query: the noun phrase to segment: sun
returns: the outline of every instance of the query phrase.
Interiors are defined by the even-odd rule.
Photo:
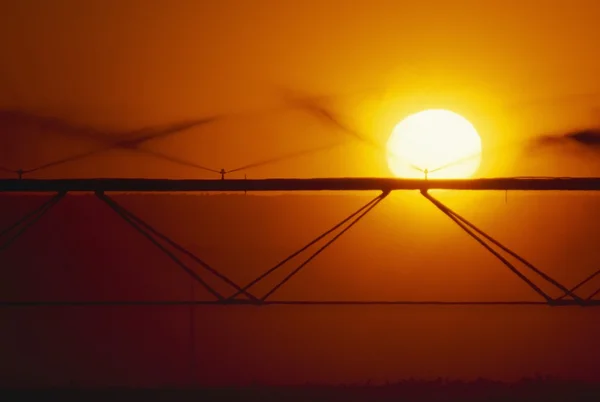
[[[436,178],[440,179],[463,178],[468,178],[475,174],[481,162],[481,139],[475,128],[468,120],[456,113],[442,109],[430,109],[409,116],[396,125],[387,143],[388,165],[393,174],[399,177],[410,178]]]

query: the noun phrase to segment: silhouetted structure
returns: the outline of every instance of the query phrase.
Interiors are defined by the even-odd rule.
[[[244,304],[251,305],[284,304],[310,305],[355,304],[452,304],[512,305],[519,304],[565,306],[600,306],[600,300],[593,300],[600,290],[585,298],[574,292],[596,275],[591,275],[570,290],[560,283],[429,194],[428,189],[486,190],[526,190],[565,191],[600,190],[600,178],[516,178],[441,180],[417,180],[382,178],[322,178],[316,179],[203,180],[120,179],[0,180],[0,192],[52,192],[56,195],[0,233],[0,250],[7,248],[30,227],[70,192],[92,192],[125,221],[167,255],[170,259],[213,296],[215,300],[201,301],[118,301],[22,301],[17,302],[3,301],[0,305],[6,307],[28,307],[46,305],[68,306],[73,305],[115,305],[138,304],[142,305],[221,304]],[[389,195],[393,190],[419,190],[422,196],[447,216],[543,299],[538,301],[414,301],[396,300],[388,301],[376,300],[364,301],[301,300],[285,301],[268,299],[324,250],[336,241]],[[244,286],[235,283],[188,250],[178,244],[108,196],[106,192],[156,192],[201,191],[205,192],[234,191],[307,191],[313,190],[369,190],[381,193],[340,222]],[[289,261],[328,236],[329,240],[262,296],[251,293],[250,288],[280,268]],[[235,289],[235,293],[228,296],[219,293],[199,275],[168,250],[163,243],[185,254],[207,271]],[[529,270],[561,292],[561,297],[552,297],[523,273],[491,245],[496,247],[517,260]]]

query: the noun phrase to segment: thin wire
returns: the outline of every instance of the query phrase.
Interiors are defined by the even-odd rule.
[[[150,151],[141,147],[142,144],[148,141],[169,136],[178,133],[180,133],[193,127],[211,123],[217,120],[220,116],[215,116],[197,120],[173,124],[165,128],[155,129],[143,129],[134,131],[129,133],[128,137],[132,137],[131,133],[142,134],[137,136],[134,134],[132,138],[128,138],[111,141],[113,135],[100,134],[97,130],[72,128],[71,126],[63,127],[67,124],[59,121],[62,129],[72,136],[86,136],[95,140],[95,141],[109,143],[99,148],[91,151],[73,155],[68,157],[50,162],[27,170],[23,170],[24,173],[32,173],[40,170],[85,158],[100,153],[115,149],[119,149],[150,154],[153,156],[169,160],[176,163],[186,163],[156,151]],[[213,169],[209,169],[195,164],[193,167],[218,172]]]
[[[382,152],[386,155],[404,163],[406,162],[392,152],[388,151],[384,146],[371,138],[362,134],[345,124],[332,112],[321,106],[314,103],[304,103],[302,106],[326,124],[332,125],[340,131],[350,136],[354,139],[367,145],[374,149],[378,152]],[[409,166],[417,171],[424,172],[424,170],[411,163],[408,163]]]
[[[339,228],[366,209],[383,197],[379,195],[368,202],[343,220],[314,239],[303,247],[282,260],[246,285],[239,291],[226,299],[228,300],[232,300],[239,295],[242,291],[246,291],[253,286],[277,270],[286,263],[331,233]]]
[[[428,170],[430,174],[453,166],[461,164],[481,156],[484,151],[478,151],[474,153],[458,159],[436,168]],[[518,147],[522,149],[523,147],[523,141],[519,140],[505,144],[499,144],[495,146],[485,149],[489,152],[490,151],[498,152],[499,151],[504,151],[508,149],[514,149]],[[531,152],[531,150],[528,151]]]
[[[386,148],[369,137],[361,134],[344,123],[331,111],[313,101],[304,101],[300,106],[309,111],[326,124],[331,125],[341,131],[379,151],[395,159],[407,164],[413,169],[425,173],[425,169],[419,167],[407,161],[403,160],[397,155],[385,149]],[[463,163],[481,156],[481,150],[473,154],[433,169],[427,169],[428,174],[432,173]],[[522,148],[523,144],[522,140],[514,143],[497,146],[496,149],[500,148],[502,149],[515,147],[518,143]],[[532,152],[532,149],[527,149],[528,153]]]
[[[0,251],[4,251],[29,229],[50,211],[59,201],[63,199],[65,193],[61,193],[51,199],[50,202],[44,204],[42,208],[36,210],[34,215],[31,216],[27,221],[23,221],[21,227],[15,234],[0,245]]]
[[[214,169],[156,151],[142,148],[133,148],[125,147],[124,144],[132,144],[131,140],[125,140],[115,144],[113,144],[102,148],[48,163],[32,169],[24,170],[23,173],[30,173],[50,167],[55,166],[87,157],[91,156],[95,154],[115,148],[115,146],[123,149],[134,150],[138,152],[142,152],[158,158],[166,160],[173,163],[214,173],[221,174],[220,170]],[[343,143],[336,143],[291,153],[279,157],[271,158],[246,165],[224,172],[226,173],[232,173],[259,167],[306,155],[312,154],[339,146]],[[140,141],[149,140],[145,138]]]
[[[466,225],[453,215],[453,212],[426,192],[422,190],[421,194],[433,204],[437,208],[450,218],[452,220],[464,231],[499,260],[516,275],[521,279],[535,291],[549,302],[553,299],[548,295],[517,269],[517,268],[501,255],[487,244],[480,238]]]
[[[429,173],[434,173],[438,171],[446,169],[453,166],[462,164],[463,163],[481,156],[481,151],[477,151],[479,152],[473,154],[466,157],[461,158],[457,160],[446,164],[436,168],[432,169],[429,170]]]
[[[367,208],[343,229],[336,235],[321,247],[313,254],[301,264],[261,298],[263,302],[286,283],[294,276],[298,273],[309,263],[331,245],[339,238],[348,231],[361,220],[390,193],[384,193],[379,197]]]
[[[123,219],[137,231],[145,237],[164,253],[169,258],[181,268],[190,276],[203,286],[205,289],[219,300],[224,299],[221,295],[209,285],[193,270],[188,267],[176,256],[153,237],[150,233],[146,232],[143,228],[127,215],[120,210],[118,205],[115,205],[114,201],[102,194],[97,194],[98,198],[104,202]]]
[[[587,301],[591,301],[594,297],[595,296],[599,293],[600,293],[600,288],[599,288],[589,296],[588,297],[586,300]]]
[[[179,251],[191,258],[209,272],[216,276],[237,290],[241,291],[240,287],[226,276],[210,266],[210,265],[176,242],[164,234],[160,232],[148,223],[121,205],[116,201],[104,194],[105,198],[110,200],[115,208],[119,209],[121,213],[127,216],[135,222],[143,227],[151,233]],[[243,293],[251,299],[256,300],[258,299],[248,292]]]
[[[600,270],[597,270],[597,271],[593,273],[583,280],[577,284],[577,285],[570,289],[571,294],[582,286],[590,281],[598,275],[600,274]],[[568,293],[564,293],[564,294],[557,299],[557,300],[561,300],[565,298],[565,297],[569,295]]]
[[[301,105],[322,121],[334,127],[355,139],[362,142],[378,151],[403,163],[408,164],[409,167],[420,172],[425,173],[425,169],[417,166],[403,159],[389,150],[384,146],[375,141],[368,136],[363,135],[342,122],[334,113],[319,105],[313,102],[306,102]],[[480,151],[459,159],[442,166],[432,169],[427,169],[427,173],[433,173],[478,157],[482,154]],[[496,148],[506,148],[515,146],[517,144],[509,144]]]
[[[576,300],[581,301],[581,299],[574,294],[568,289],[557,281],[536,267],[518,254],[502,244],[469,221],[442,203],[429,194],[430,201],[435,200],[437,204],[443,205],[446,211],[450,213],[470,228],[507,253],[518,260],[534,272],[550,283]]]
[[[2,171],[8,173],[18,173],[18,171],[16,170],[10,169],[6,167],[2,166],[0,166],[0,171]]]
[[[227,171],[227,173],[232,173],[259,167],[295,158],[306,155],[317,153],[325,150],[332,149],[343,144],[338,142],[339,143],[335,143],[313,148],[303,150],[286,154],[279,157],[271,158],[249,164]]]
[[[12,231],[25,223],[41,212],[45,210],[48,206],[54,202],[59,195],[56,195],[51,198],[47,200],[39,206],[29,212],[23,216],[17,221],[0,232],[0,238],[1,238],[8,234]]]
[[[303,150],[282,155],[282,156],[271,158],[238,167],[237,168],[225,171],[226,174],[238,172],[288,160],[302,156],[313,154],[318,152],[337,147],[344,143],[335,143]],[[223,173],[219,170],[210,168],[200,165],[178,158],[164,154],[149,150],[143,150],[147,153],[174,163],[207,171],[219,174]]]
[[[95,150],[79,154],[74,155],[69,157],[58,160],[53,161],[36,167],[31,169],[21,171],[26,174],[33,173],[40,170],[46,169],[51,167],[56,166],[88,157],[93,155],[110,149],[108,146],[104,148],[99,150]]]
[[[190,167],[210,172],[215,173],[221,173],[219,170],[207,167],[179,158],[154,151],[150,150],[145,150],[144,148],[143,152],[148,154],[168,161],[177,164],[188,167]]]

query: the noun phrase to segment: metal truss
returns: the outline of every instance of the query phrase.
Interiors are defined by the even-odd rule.
[[[162,252],[212,296],[211,300],[162,301],[158,300],[138,301],[23,301],[17,302],[0,300],[0,307],[141,305],[247,305],[252,306],[275,305],[534,305],[557,306],[600,306],[600,300],[594,298],[600,293],[600,288],[586,297],[576,293],[584,285],[600,274],[600,269],[569,289],[429,194],[428,190],[434,188],[520,190],[532,189],[543,190],[600,190],[600,178],[578,179],[512,178],[469,180],[417,180],[348,178],[344,179],[292,179],[278,190],[291,191],[290,186],[298,190],[349,190],[380,190],[380,194],[338,223],[242,287],[191,252],[109,197],[107,191],[192,191],[202,187],[206,191],[221,191],[229,184],[231,191],[276,191],[272,183],[282,184],[286,179],[246,180],[202,180],[190,181],[107,179],[77,180],[0,180],[0,192],[56,192],[53,197],[0,232],[0,253],[10,246],[70,191],[93,191],[96,197]],[[538,297],[538,301],[465,301],[349,300],[344,301],[326,300],[273,300],[272,296],[310,263],[353,227],[389,195],[395,189],[419,189],[422,196],[489,252],[520,280],[527,284]],[[304,260],[264,294],[258,295],[252,291],[254,287],[275,272],[281,270],[290,260],[302,254],[309,254]],[[523,273],[525,268],[561,292],[561,297],[552,297]],[[232,293],[222,294],[208,284],[204,275],[211,275],[230,287]],[[179,259],[174,251],[186,255],[203,271],[202,275]],[[525,267],[520,270],[502,254],[518,260]],[[308,249],[322,243],[316,251],[308,253]]]

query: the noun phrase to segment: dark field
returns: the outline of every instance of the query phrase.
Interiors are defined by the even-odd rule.
[[[551,380],[545,376],[600,382],[597,309],[538,307],[441,306],[319,307],[182,306],[99,306],[91,307],[0,308],[0,386],[44,389],[28,400],[40,399],[89,401],[100,400],[286,400],[489,400],[489,394],[507,400],[577,400],[588,386]],[[278,299],[409,299],[532,300],[537,295],[431,205],[418,205],[419,194],[400,194],[386,201],[274,295]],[[89,195],[67,196],[2,254],[1,262],[0,301],[209,300],[209,294],[191,281],[188,275],[101,201]],[[237,282],[245,284],[365,204],[372,196],[152,196],[118,195],[113,198]],[[596,270],[600,259],[597,197],[553,195],[553,205],[543,202],[548,196],[511,194],[507,204],[503,195],[474,195],[458,199],[447,193],[444,200],[534,261],[556,279],[572,286]],[[0,197],[1,223],[5,226],[43,202],[43,197]],[[481,378],[509,381],[529,377],[537,380],[514,385],[484,382],[450,384],[413,382],[379,386],[386,380],[439,378],[465,379]],[[302,261],[294,261],[254,291],[261,296]],[[188,260],[184,261],[226,296],[233,290]],[[274,388],[275,384],[359,384],[355,387],[312,387]],[[199,391],[166,391],[191,384],[204,387]],[[231,384],[247,387],[234,389],[205,388]],[[581,294],[591,294],[599,284],[594,281]],[[1,400],[27,399],[25,392]],[[95,392],[89,390],[109,386],[122,388]],[[584,223],[576,229],[568,223],[577,219]],[[572,254],[581,255],[581,261],[574,265]],[[123,387],[149,390],[127,392]],[[269,387],[245,386],[268,383]],[[498,213],[486,213],[488,206]]]
[[[424,381],[410,380],[382,385],[312,385],[271,387],[258,385],[232,388],[170,389],[131,389],[123,388],[101,389],[74,389],[7,390],[3,392],[7,400],[44,400],[97,402],[104,401],[150,401],[163,402],[208,400],[213,401],[240,401],[244,400],[261,401],[358,401],[531,401],[537,400],[556,401],[597,401],[600,397],[600,385],[589,383],[551,379],[524,379],[514,383],[508,383],[480,380],[470,382],[454,381]]]

